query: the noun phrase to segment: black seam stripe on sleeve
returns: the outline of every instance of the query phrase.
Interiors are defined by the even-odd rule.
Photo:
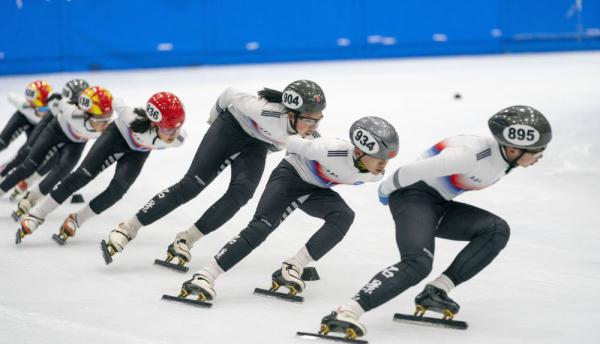
[[[316,131],[315,130],[312,134],[312,135],[314,138],[318,138],[322,136]]]
[[[478,160],[480,160],[486,157],[491,156],[491,149],[487,148],[489,149],[487,149],[476,154],[477,161]]]
[[[282,113],[274,111],[264,110],[261,113],[262,116],[270,117],[274,117],[279,118],[281,117]]]

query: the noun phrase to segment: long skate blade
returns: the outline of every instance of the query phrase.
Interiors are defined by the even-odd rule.
[[[102,240],[100,244],[100,245],[104,260],[106,265],[109,265],[113,260],[111,255],[108,249],[108,245],[105,240]]]
[[[404,314],[396,313],[393,319],[394,321],[412,324],[428,326],[432,326],[448,328],[465,330],[468,328],[468,324],[465,321],[447,320],[436,318],[421,316],[408,315]]]
[[[320,277],[315,267],[305,267],[302,274],[301,279],[304,281],[315,281],[320,280]]]
[[[332,335],[326,335],[315,333],[301,332],[297,332],[297,336],[304,339],[315,340],[315,339],[320,340],[320,339],[330,341],[332,341],[350,343],[364,344],[368,344],[368,341],[364,340],[356,339],[351,339],[343,337]]]
[[[22,239],[20,234],[20,230],[18,230],[16,231],[15,244],[20,244],[22,240],[20,239]]]
[[[17,211],[13,211],[11,214],[11,216],[15,222],[19,222],[20,218],[20,216],[15,212]]]
[[[189,299],[187,299],[182,297],[167,295],[166,294],[162,296],[163,301],[164,300],[178,302],[196,306],[199,307],[208,308],[212,307],[212,303],[205,302],[197,300]]]
[[[171,263],[163,260],[157,259],[155,259],[154,264],[165,267],[171,269],[173,269],[180,272],[184,272],[185,273],[189,271],[189,267]]]
[[[52,239],[53,239],[61,246],[65,245],[66,241],[59,236],[60,235],[54,234],[52,235]]]
[[[254,294],[264,296],[275,298],[283,300],[292,302],[301,303],[303,302],[304,298],[300,296],[294,296],[287,294],[268,290],[259,288],[255,288],[254,293]]]

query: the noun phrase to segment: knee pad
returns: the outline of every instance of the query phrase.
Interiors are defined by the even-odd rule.
[[[205,185],[196,180],[193,176],[185,175],[180,181],[171,188],[170,192],[172,192],[175,198],[180,205],[187,202],[195,197],[204,189]]]
[[[233,202],[240,208],[243,206],[252,198],[256,188],[256,185],[252,186],[253,185],[238,185],[231,187],[229,187],[224,196],[229,198]]]
[[[111,195],[113,199],[117,200],[121,199],[124,194],[126,193],[129,188],[130,185],[124,181],[118,180],[113,180],[108,187],[110,190]]]
[[[248,242],[248,243],[253,249],[259,246],[268,236],[272,231],[274,229],[272,224],[267,220],[256,217],[255,216],[250,223],[240,234],[241,237]]]
[[[346,234],[353,222],[355,217],[355,212],[347,206],[338,210],[329,215],[325,218],[326,223],[331,223],[337,230],[337,231],[342,237]]]
[[[411,277],[413,279],[412,283],[415,284],[419,283],[422,280],[429,275],[432,269],[433,260],[430,256],[424,254],[420,255],[415,255],[411,256],[403,257],[399,264],[404,264],[407,268],[407,272]]]

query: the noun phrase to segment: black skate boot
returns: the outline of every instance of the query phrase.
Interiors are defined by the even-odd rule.
[[[422,292],[416,296],[415,301],[416,307],[415,316],[421,316],[428,310],[444,314],[443,315],[443,319],[448,320],[452,320],[455,314],[459,313],[460,306],[454,301],[448,297],[445,291],[434,286],[428,284]]]

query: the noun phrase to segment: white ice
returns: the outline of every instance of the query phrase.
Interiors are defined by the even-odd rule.
[[[487,118],[503,107],[516,104],[532,105],[545,113],[552,123],[555,137],[538,166],[518,170],[486,190],[464,194],[457,199],[489,210],[508,220],[513,234],[507,247],[487,269],[450,293],[463,306],[456,318],[470,322],[468,331],[422,327],[392,322],[393,312],[413,312],[413,300],[425,281],[362,317],[370,343],[600,343],[600,230],[598,223],[600,180],[600,52],[573,53],[253,65],[13,76],[0,78],[0,122],[2,127],[14,110],[5,98],[8,91],[21,92],[29,81],[43,77],[58,89],[70,78],[81,77],[104,86],[133,105],[142,105],[152,93],[166,89],[179,95],[186,105],[189,140],[182,149],[153,152],[139,179],[117,205],[87,223],[64,248],[50,239],[65,217],[80,206],[67,203],[49,216],[43,227],[17,247],[14,243],[15,224],[9,214],[16,206],[5,198],[0,201],[0,343],[302,343],[295,331],[317,331],[322,317],[355,294],[375,273],[399,260],[390,212],[377,202],[376,185],[335,187],[358,215],[347,237],[316,265],[323,280],[308,283],[304,304],[293,304],[252,295],[253,288],[269,286],[271,273],[300,248],[321,223],[298,210],[259,248],[216,282],[218,296],[209,310],[161,301],[161,294],[177,294],[181,283],[191,276],[153,266],[154,258],[164,258],[165,250],[177,232],[187,228],[226,190],[230,172],[224,173],[198,197],[144,230],[110,266],[104,266],[98,244],[118,222],[128,218],[157,192],[179,180],[186,170],[207,127],[208,112],[222,90],[230,85],[252,93],[264,86],[281,89],[294,79],[309,78],[323,85],[329,103],[320,129],[325,135],[346,138],[349,125],[362,115],[380,115],[392,121],[401,136],[401,154],[389,164],[390,172],[442,138],[458,134],[488,135]],[[269,156],[263,179],[252,200],[225,226],[195,244],[191,271],[198,269],[249,222],[270,171],[282,158],[283,152]],[[444,270],[465,243],[437,240],[436,258],[430,280]],[[88,201],[106,186],[112,173],[110,169],[81,191]],[[8,160],[22,142],[22,138],[0,155],[0,160]],[[463,95],[461,100],[454,100],[455,92]]]

